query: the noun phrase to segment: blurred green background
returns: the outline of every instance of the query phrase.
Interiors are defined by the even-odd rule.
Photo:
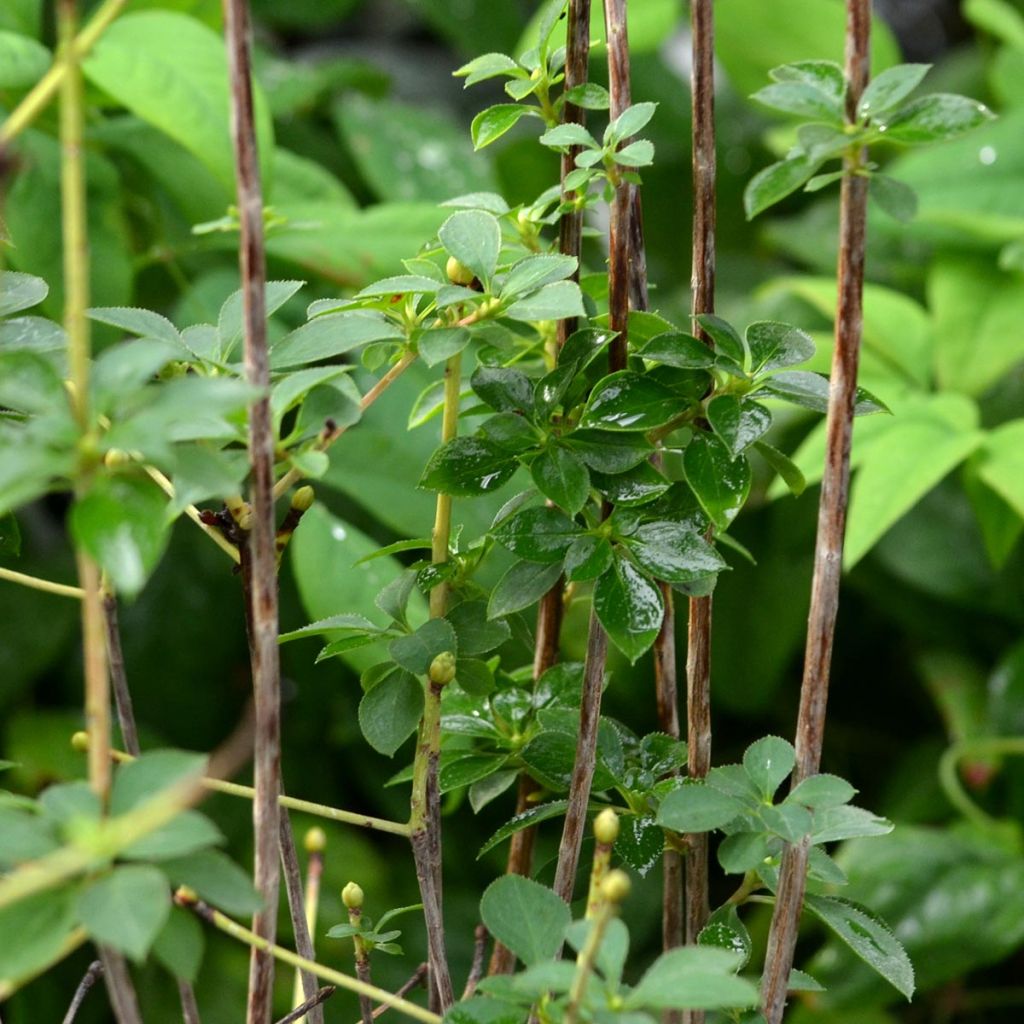
[[[907,946],[919,974],[913,1006],[809,927],[801,959],[830,989],[794,1010],[792,1018],[829,1023],[1017,1021],[1024,1012],[1024,764],[968,758],[965,775],[973,796],[996,820],[988,828],[960,820],[938,785],[937,760],[952,740],[1024,733],[1024,551],[1024,49],[1024,5],[996,0],[877,2],[875,69],[903,60],[934,62],[927,86],[984,99],[1000,118],[964,139],[916,153],[879,152],[890,173],[918,189],[920,214],[908,225],[871,213],[864,382],[898,414],[858,427],[849,573],[843,594],[823,768],[852,779],[864,804],[898,822],[890,838],[849,843],[840,855],[855,897],[881,912]],[[275,316],[275,331],[301,324],[305,305],[399,270],[444,219],[436,203],[468,191],[499,190],[514,204],[533,200],[557,175],[556,161],[523,123],[485,152],[471,152],[469,119],[503,94],[493,81],[466,91],[450,73],[468,58],[493,49],[518,54],[536,4],[523,0],[254,0],[268,203],[285,222],[269,236],[270,277],[306,279],[307,287]],[[222,219],[231,200],[230,153],[215,88],[193,91],[216,50],[217,0],[136,0],[100,46],[117,44],[90,78],[89,161],[94,305],[146,305],[184,325],[211,320],[237,283],[233,233],[193,234],[192,225]],[[797,194],[767,216],[746,224],[740,196],[750,175],[786,151],[792,130],[747,100],[775,65],[800,58],[842,58],[843,5],[837,0],[722,0],[716,6],[718,62],[718,311],[732,322],[778,317],[814,331],[821,348],[814,368],[827,369],[837,213],[833,194]],[[318,506],[299,529],[282,572],[282,630],[340,611],[359,610],[398,567],[392,558],[352,565],[373,547],[430,533],[434,498],[414,485],[436,441],[436,421],[406,435],[409,408],[434,375],[416,366],[333,451]],[[249,687],[239,585],[223,555],[183,520],[146,592],[122,613],[128,672],[144,744],[210,749],[234,724]],[[715,763],[736,760],[747,743],[768,731],[790,736],[795,718],[818,492],[782,498],[765,478],[733,531],[759,564],[736,559],[716,590],[713,670]],[[3,584],[0,588],[0,724],[4,757],[19,762],[7,784],[26,793],[85,771],[67,739],[81,725],[78,611],[70,602]],[[642,176],[653,307],[682,324],[690,306],[689,36],[678,0],[633,0],[630,16],[634,100],[657,100],[655,166]],[[309,640],[283,647],[286,789],[301,797],[403,818],[405,789],[381,784],[408,762],[409,745],[391,761],[369,750],[357,730],[358,675],[338,660],[313,666],[316,647]],[[52,282],[45,313],[61,316],[56,119],[52,109],[13,147],[5,201],[10,265]],[[503,847],[477,861],[476,850],[513,809],[500,799],[477,816],[455,796],[445,822],[446,913],[456,979],[467,971],[480,891],[503,869]],[[330,826],[321,934],[343,916],[338,891],[349,878],[364,886],[370,915],[416,899],[411,857],[401,841]],[[242,1019],[247,951],[211,935],[196,992],[209,1024]],[[74,571],[57,499],[22,514],[23,555],[9,566],[62,581]],[[60,1020],[90,956],[83,950],[0,1010],[7,1024]],[[650,664],[615,661],[604,710],[635,729],[655,727]],[[658,945],[659,882],[656,871],[635,889],[626,916],[643,963]],[[821,432],[815,417],[778,416],[774,441],[812,473]],[[38,0],[8,0],[0,9],[0,28],[53,43],[52,11]],[[138,972],[147,1022],[180,1020],[172,981],[154,965]],[[424,954],[421,925],[407,917],[402,958],[376,957],[375,981],[395,988]],[[217,796],[208,805],[242,864],[249,860],[249,806]],[[508,490],[455,506],[468,537],[483,530]],[[581,658],[586,608],[576,605],[564,631],[563,657]],[[550,881],[559,828],[541,827],[537,877]],[[10,110],[25,88],[0,69],[0,107]],[[318,939],[324,962],[346,965],[348,944]],[[340,995],[326,1005],[328,1021],[351,1020],[356,1005]],[[148,104],[146,88],[175,98],[173,119]],[[106,1020],[103,998],[91,997],[79,1020]],[[604,253],[594,240],[584,260],[600,270]],[[601,46],[594,48],[593,78],[603,79]],[[751,914],[751,928],[763,937],[768,917]]]

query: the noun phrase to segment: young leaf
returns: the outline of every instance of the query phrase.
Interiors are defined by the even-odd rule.
[[[368,310],[354,310],[317,316],[271,346],[270,366],[274,371],[298,366],[338,356],[364,345],[381,341],[404,341],[405,335],[400,327],[377,312]]]
[[[615,144],[634,135],[645,127],[649,123],[657,108],[658,104],[653,102],[644,102],[634,104],[621,113],[606,129],[604,141],[606,145]]]
[[[733,458],[725,444],[715,437],[704,433],[695,435],[684,451],[683,468],[686,479],[705,512],[719,529],[725,530],[738,513],[747,497],[751,481],[750,465],[744,456]]]
[[[903,947],[884,923],[864,907],[843,899],[809,895],[805,899],[806,908],[832,929],[855,953],[908,999],[912,997],[915,987],[913,966]]]
[[[550,563],[561,562],[570,544],[583,531],[562,512],[554,508],[544,506],[525,509],[506,519],[491,532],[496,540],[518,556],[535,562]]]
[[[488,604],[488,617],[493,619],[525,609],[535,603],[555,585],[561,575],[562,567],[560,561],[546,564],[523,560],[516,562],[499,580],[492,591]]]
[[[497,52],[491,52],[478,56],[452,73],[454,77],[465,77],[464,89],[486,79],[502,75],[507,75],[517,77],[526,75],[525,70],[512,58],[505,54]]]
[[[857,116],[861,119],[875,119],[896,107],[919,85],[932,66],[928,64],[901,64],[882,71],[870,81],[862,94],[857,106]]]
[[[661,592],[646,576],[624,557],[616,556],[611,568],[600,577],[595,585],[593,601],[597,616],[612,642],[634,663],[654,642],[661,624],[664,610]]]
[[[795,750],[790,742],[775,736],[767,736],[749,745],[743,755],[743,766],[765,800],[771,800],[776,790],[792,771],[796,760]]]
[[[702,783],[693,782],[682,785],[667,794],[659,807],[657,821],[664,827],[680,833],[706,832],[723,827],[744,812],[745,808],[738,799]]]
[[[358,712],[359,726],[368,743],[377,751],[390,757],[415,730],[422,715],[424,700],[423,687],[413,674],[400,669],[391,673],[373,687],[361,700]]]
[[[566,149],[572,146],[581,146],[591,149],[600,149],[598,143],[587,129],[579,124],[570,122],[562,124],[550,129],[540,136],[538,141],[543,145],[551,148]]]
[[[915,101],[900,109],[887,119],[885,127],[885,137],[889,140],[913,144],[945,140],[953,138],[995,117],[985,105],[965,97],[949,94],[932,94]]]
[[[571,920],[570,907],[549,889],[530,879],[516,875],[506,875],[493,882],[484,892],[480,906],[481,918],[493,937],[503,944],[528,966],[552,958],[561,946],[565,930]]]
[[[589,496],[590,486],[589,474],[584,462],[567,447],[551,445],[540,452],[530,466],[531,476],[542,494],[571,515],[578,513],[584,506]]]
[[[526,257],[513,267],[503,282],[500,293],[502,298],[514,297],[532,292],[548,284],[568,278],[577,270],[578,262],[575,257],[558,254],[539,254]]]
[[[485,286],[489,283],[496,267],[501,246],[501,231],[498,222],[494,216],[481,210],[461,210],[451,215],[439,229],[438,236],[447,253],[469,268]]]
[[[517,300],[504,310],[504,315],[511,319],[526,322],[533,322],[586,316],[586,311],[579,285],[572,281],[563,280],[546,285],[533,294]]]
[[[894,826],[892,822],[862,808],[849,805],[843,805],[822,808],[814,813],[814,828],[811,839],[814,844],[833,842],[853,838],[886,835],[893,831]]]
[[[803,117],[838,124],[843,122],[843,108],[840,100],[805,81],[787,81],[774,83],[759,90],[751,98],[769,108]]]
[[[843,69],[836,62],[828,61],[803,60],[776,67],[769,71],[769,75],[775,82],[798,82],[811,86],[834,102],[841,103],[845,95],[846,85]]]
[[[514,475],[518,464],[508,452],[487,440],[469,437],[458,437],[447,443],[437,450],[426,465],[418,486],[452,495],[470,497],[496,490]]]
[[[772,446],[762,441],[756,441],[754,447],[771,467],[775,470],[794,496],[801,495],[806,487],[806,480],[800,470],[788,456]]]
[[[900,222],[909,222],[916,216],[918,204],[917,195],[911,187],[896,179],[880,174],[871,174],[869,186],[869,194],[882,210]]]
[[[475,116],[471,123],[471,137],[476,150],[481,149],[495,141],[506,133],[521,119],[526,116],[540,116],[539,111],[526,105],[516,103],[514,104],[499,104],[487,108]]]
[[[632,168],[648,166],[654,161],[654,145],[648,140],[638,140],[612,153],[612,161],[621,166]]]
[[[750,180],[744,192],[744,206],[747,219],[751,220],[760,213],[792,193],[807,181],[816,171],[818,163],[801,154],[775,163],[761,170]]]
[[[139,963],[143,960],[167,920],[172,905],[165,878],[156,868],[141,865],[116,867],[113,871],[88,885],[78,899],[78,914],[83,925],[91,938],[124,952]]]

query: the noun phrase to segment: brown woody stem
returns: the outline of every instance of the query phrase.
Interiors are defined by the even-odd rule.
[[[253,931],[267,944],[274,943],[279,890],[280,688],[278,645],[278,608],[273,487],[275,444],[269,398],[269,361],[266,328],[265,289],[266,276],[263,237],[263,206],[254,117],[250,51],[249,9],[246,0],[224,0],[225,36],[228,55],[231,96],[231,130],[235,161],[240,230],[239,256],[243,303],[245,366],[247,382],[261,394],[249,407],[249,455],[251,471],[252,526],[244,542],[243,567],[249,578],[251,636],[250,655],[256,714],[254,773],[256,795],[253,804],[255,852],[254,881],[264,907],[253,917]],[[270,1024],[275,959],[261,944],[251,947],[247,1024]]]
[[[278,842],[287,898],[297,953],[306,960],[315,960],[315,952],[311,934],[312,928],[307,900],[304,894],[300,867],[289,814],[282,806],[279,810],[279,831]],[[317,995],[317,981],[315,976],[306,970],[298,970],[296,977],[297,985],[307,1003]],[[313,887],[318,891],[320,872],[323,860],[322,854],[313,852],[310,857],[309,869],[311,880],[315,876]],[[305,1016],[311,1024],[323,1024],[323,1012],[319,1002],[313,1002]]]
[[[834,347],[827,418],[825,463],[822,481],[804,667],[795,741],[796,764],[791,781],[794,786],[818,772],[821,758],[832,653],[838,607],[849,484],[849,459],[861,336],[868,179],[860,173],[866,154],[858,149],[845,157],[840,200],[838,291]],[[779,884],[769,938],[762,994],[762,1009],[768,1024],[779,1024],[782,1018],[802,908],[809,846],[806,841],[784,849]],[[855,120],[857,103],[866,86],[869,73],[871,6],[869,0],[847,0],[845,72],[847,81],[846,112],[849,123]]]
[[[78,986],[63,1020],[62,1024],[73,1024],[79,1009],[90,991],[103,972],[103,966],[101,961],[97,960],[90,965]]]

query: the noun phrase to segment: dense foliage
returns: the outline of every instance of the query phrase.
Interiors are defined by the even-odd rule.
[[[393,822],[406,821],[412,743],[433,683],[447,686],[441,706],[446,938],[458,982],[468,968],[478,916],[529,968],[513,983],[491,978],[467,1020],[518,1019],[545,992],[556,1008],[574,977],[549,961],[563,936],[579,951],[592,933],[549,889],[573,760],[590,605],[611,641],[592,806],[621,812],[615,855],[635,881],[621,918],[603,922],[604,1008],[649,1014],[679,1005],[681,975],[696,1006],[746,1008],[758,997],[738,971],[763,944],[780,848],[805,836],[812,844],[808,931],[792,1020],[1001,1020],[1024,939],[1024,836],[1020,831],[1024,713],[1020,536],[1024,522],[1024,14],[1002,0],[966,0],[956,30],[919,52],[877,21],[871,85],[851,126],[843,111],[841,5],[822,0],[730,0],[719,8],[719,316],[689,322],[688,100],[676,3],[636,2],[630,18],[634,105],[609,122],[600,58],[574,101],[588,110],[588,128],[564,124],[557,4],[531,15],[522,4],[411,2],[398,6],[344,2],[257,4],[257,125],[265,187],[273,414],[280,497],[293,492],[281,546],[285,785],[289,794]],[[212,749],[236,723],[250,687],[240,587],[230,559],[245,511],[230,506],[248,471],[234,180],[219,3],[136,2],[105,31],[85,61],[93,336],[90,406],[102,428],[86,451],[67,392],[55,110],[12,141],[4,171],[5,272],[0,296],[0,565],[49,580],[71,579],[74,544],[94,557],[120,598],[125,657],[143,748]],[[101,810],[69,738],[82,726],[76,602],[0,579],[0,694],[6,764],[0,847],[5,869],[59,849],[72,820],[79,848],[118,864],[89,881],[0,908],[0,933],[28,937],[0,949],[0,979],[36,972],[77,925],[136,959],[146,1020],[177,1020],[173,977],[192,980],[208,1020],[236,1020],[245,999],[247,951],[166,901],[168,883],[185,884],[229,915],[251,913],[249,802],[220,794],[146,836],[88,837]],[[793,765],[792,734],[824,437],[836,229],[833,163],[854,145],[870,145],[871,218],[853,487],[824,774],[782,792]],[[412,860],[401,837],[316,820],[327,834],[318,958],[346,970],[356,935],[381,986],[395,990],[425,955],[421,919],[381,913],[419,900]],[[686,745],[657,730],[648,663],[665,604],[659,581],[684,598],[714,591],[715,767],[706,782],[679,786]],[[705,956],[658,963],[658,863],[668,834],[715,831],[716,879]],[[629,316],[630,364],[609,374],[610,324],[600,225],[617,187],[642,181],[652,311]],[[49,66],[53,27],[41,3],[21,0],[0,10],[0,104],[9,112]],[[193,776],[203,760],[169,750],[117,768],[109,811],[129,815],[149,794]],[[4,1006],[6,1022],[59,1018],[89,960],[80,950]],[[533,606],[563,575],[570,586],[559,664],[531,683]],[[534,883],[502,874],[507,840],[525,825],[540,825]],[[582,263],[557,251],[557,221],[569,208],[591,210]],[[449,558],[431,553],[437,494],[455,496]],[[525,772],[537,788],[530,810],[513,818],[516,780]],[[558,153],[580,150],[565,201],[558,185]],[[354,920],[341,886],[360,884],[370,917]],[[579,327],[558,350],[553,321],[579,317]],[[329,1021],[356,1011],[340,994],[325,1009]]]

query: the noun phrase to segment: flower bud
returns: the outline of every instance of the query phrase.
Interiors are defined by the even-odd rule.
[[[631,880],[625,872],[618,868],[609,872],[602,884],[602,894],[608,902],[617,905],[622,903],[629,895],[631,888]]]
[[[453,681],[456,675],[456,659],[454,654],[446,651],[437,655],[430,664],[428,676],[431,683],[443,686]]]
[[[447,260],[445,271],[448,278],[453,284],[467,286],[471,285],[475,277],[474,272],[453,256]]]
[[[327,839],[326,835],[323,829],[319,827],[312,827],[306,833],[304,839],[304,847],[308,853],[322,853],[326,847]]]
[[[86,731],[76,731],[71,738],[71,746],[73,750],[80,752],[87,752],[89,745],[89,738]]]
[[[297,489],[293,495],[291,501],[291,507],[300,512],[305,512],[310,508],[315,498],[315,493],[313,487],[306,485]]]
[[[131,457],[126,451],[116,448],[112,448],[106,452],[103,459],[105,466],[112,469],[117,468],[131,462]]]
[[[606,808],[599,813],[594,821],[594,834],[597,842],[607,846],[615,842],[619,834],[619,818],[615,811],[610,808]]]
[[[350,881],[342,890],[341,897],[344,904],[348,909],[361,909],[364,899],[364,893],[361,887],[356,883]]]

